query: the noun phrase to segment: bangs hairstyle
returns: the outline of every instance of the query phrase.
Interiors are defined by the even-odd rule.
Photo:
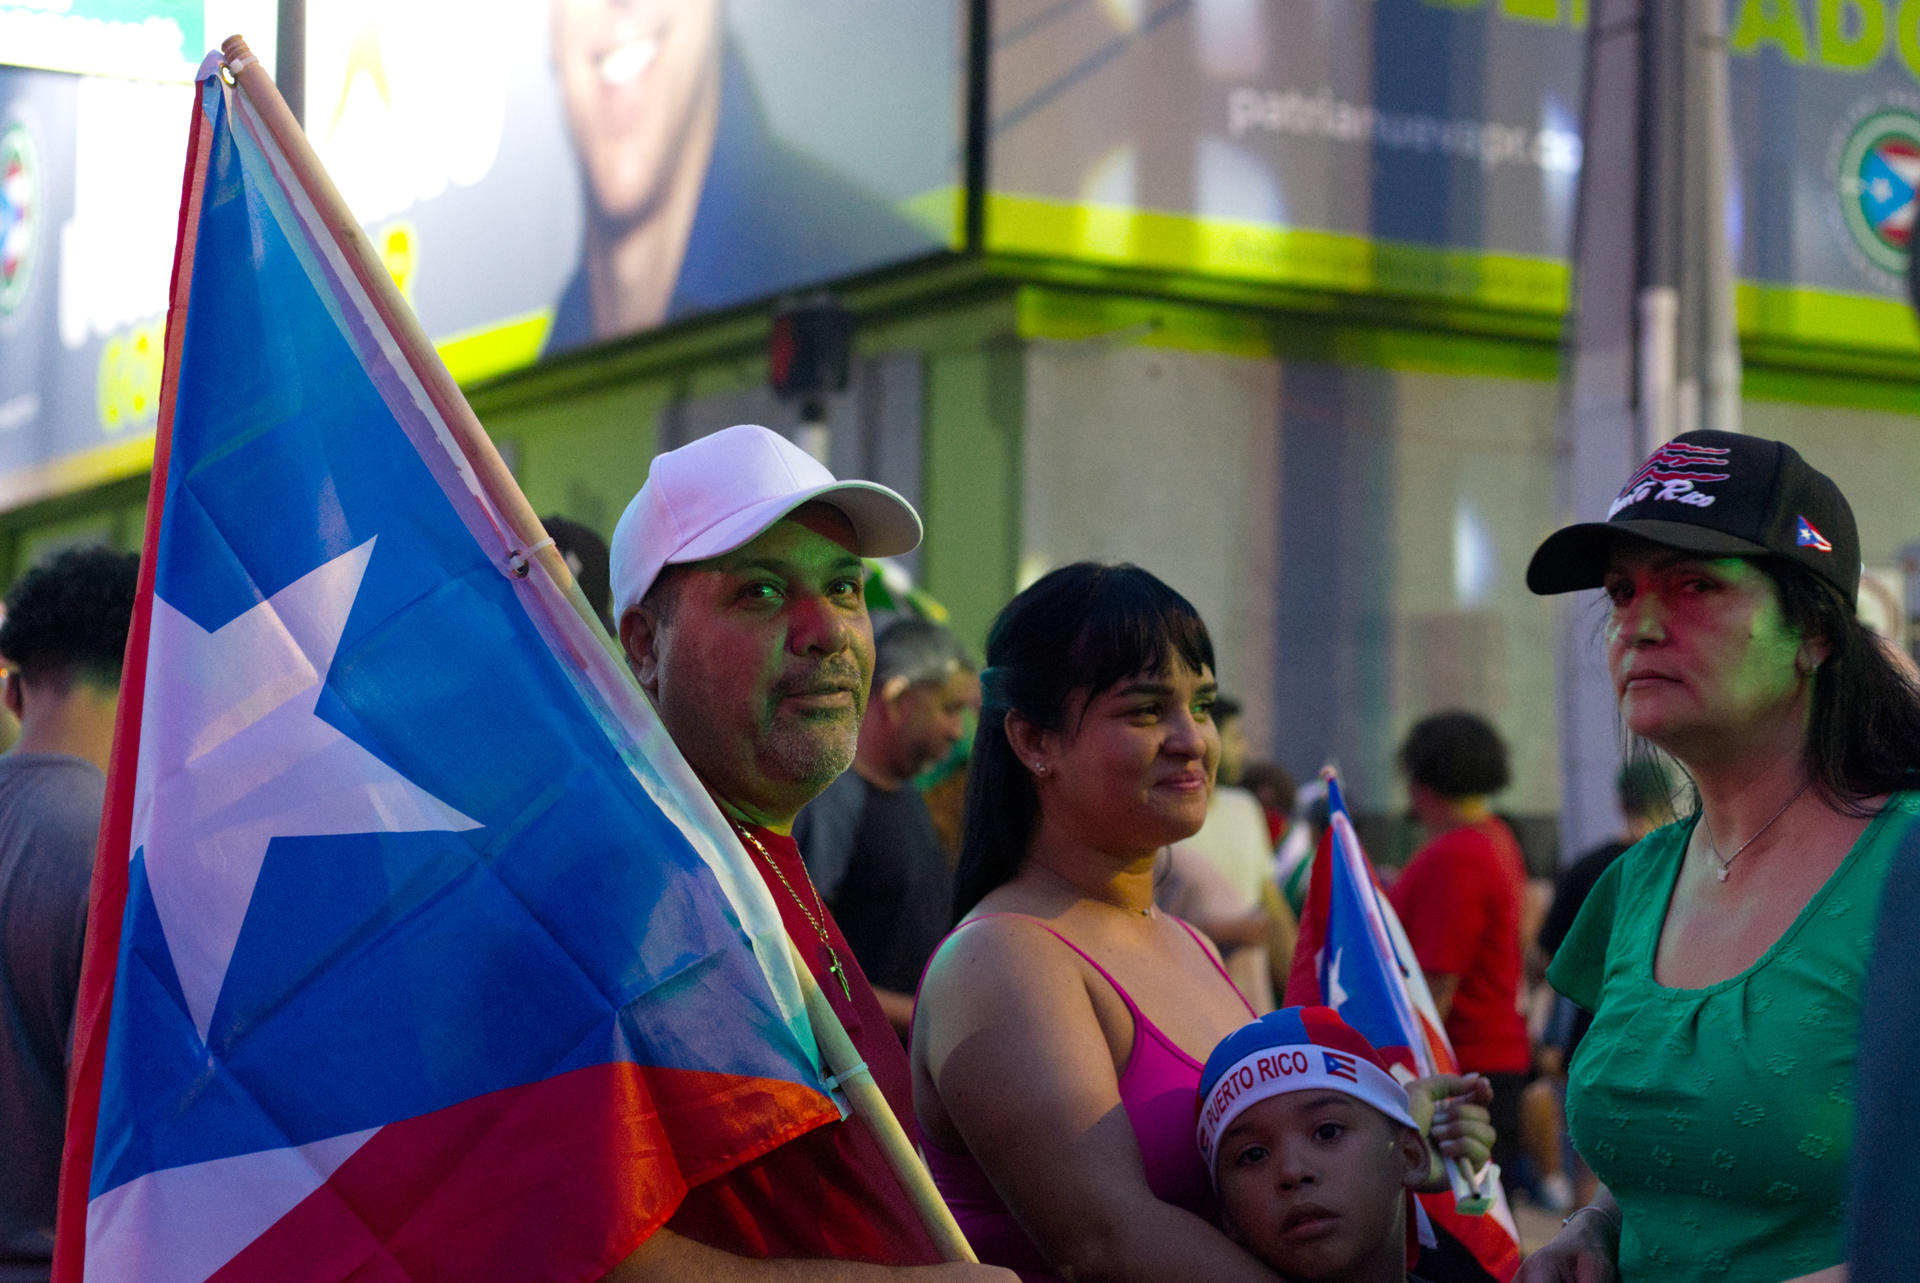
[[[1004,728],[1008,713],[1015,713],[1042,731],[1073,733],[1066,720],[1075,694],[1093,697],[1136,675],[1163,675],[1176,658],[1197,673],[1214,667],[1214,652],[1205,626],[1190,602],[1160,580],[1136,566],[1080,562],[1051,571],[1019,594],[998,615],[989,634],[982,684],[982,708],[970,762],[954,902],[956,920],[1019,871],[1038,819],[1038,795],[1028,768],[1015,756]]]

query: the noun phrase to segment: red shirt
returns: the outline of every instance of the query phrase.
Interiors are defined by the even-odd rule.
[[[1519,844],[1503,821],[1491,819],[1444,833],[1420,850],[1388,891],[1388,898],[1400,918],[1420,965],[1427,973],[1456,975],[1459,983],[1444,1027],[1462,1070],[1492,1073],[1525,1073],[1531,1065],[1530,1048],[1518,997],[1522,966],[1519,927],[1526,875]]]
[[[692,1189],[667,1225],[676,1233],[739,1255],[771,1259],[840,1259],[904,1265],[938,1263],[941,1257],[864,1126],[854,1119],[816,1129],[719,1178]],[[784,886],[759,851],[743,838],[742,845],[778,905],[784,925],[916,1148],[920,1139],[911,1105],[911,1075],[905,1052],[836,923],[815,898],[794,840],[757,827],[753,832],[787,877]],[[829,973],[826,951],[807,913],[821,921],[848,977],[851,999],[842,995],[839,980]]]

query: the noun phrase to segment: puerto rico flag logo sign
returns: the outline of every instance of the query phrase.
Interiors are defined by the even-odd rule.
[[[1833,552],[1833,546],[1802,514],[1797,517],[1796,546],[1804,548],[1809,548],[1822,552]]]
[[[0,130],[0,317],[15,311],[24,296],[31,276],[39,212],[39,170],[31,139],[23,125],[15,124]]]
[[[1896,277],[1904,274],[1911,249],[1916,215],[1916,192],[1920,190],[1920,115],[1905,102],[1899,107],[1888,107],[1869,114],[1851,129],[1840,149],[1836,177],[1842,217],[1854,247],[1875,269]]]
[[[1731,474],[1727,460],[1729,449],[1676,442],[1670,442],[1656,450],[1626,484],[1608,511],[1609,519],[1625,508],[1642,502],[1657,501],[1677,502],[1696,507],[1711,506],[1715,497],[1699,487],[1728,480]]]

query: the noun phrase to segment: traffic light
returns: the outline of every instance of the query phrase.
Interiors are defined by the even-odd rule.
[[[818,403],[829,393],[841,391],[848,385],[853,315],[831,297],[821,297],[783,307],[774,318],[769,347],[769,375],[772,388],[781,398]]]

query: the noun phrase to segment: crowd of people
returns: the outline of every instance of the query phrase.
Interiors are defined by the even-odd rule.
[[[1520,1266],[1523,1283],[1839,1281],[1875,1248],[1859,1185],[1847,1238],[1855,1082],[1898,1081],[1882,1062],[1915,1042],[1910,1021],[1863,1059],[1861,997],[1882,898],[1920,815],[1920,693],[1912,666],[1855,620],[1860,557],[1852,513],[1835,484],[1781,443],[1715,432],[1685,433],[1630,478],[1609,519],[1555,532],[1527,571],[1534,592],[1604,591],[1606,656],[1631,752],[1619,780],[1623,838],[1569,862],[1556,888],[1530,878],[1519,841],[1494,808],[1510,770],[1500,732],[1476,712],[1441,710],[1410,727],[1396,756],[1419,846],[1386,889],[1462,1072],[1407,1081],[1335,1008],[1287,1003],[1304,967],[1295,922],[1326,820],[1324,794],[1249,756],[1205,623],[1177,589],[1135,566],[1077,562],[1042,575],[998,613],[979,661],[938,621],[869,614],[864,561],[913,548],[919,517],[884,486],[839,479],[774,432],[737,426],[658,457],[606,549],[583,527],[552,527],[673,742],[722,808],[804,960],[982,1263],[951,1264],[857,1122],[820,1127],[696,1186],[609,1278],[1281,1279],[1355,1283],[1480,1281],[1429,1247],[1413,1192],[1447,1188],[1442,1160],[1499,1165],[1511,1194],[1567,1213],[1564,1230]],[[0,913],[7,915],[0,1113],[55,1117],[87,857],[77,813],[97,806],[102,745],[48,730],[108,721],[125,614],[57,624],[34,603],[103,567],[63,559],[21,581],[0,637],[21,744],[0,762]],[[45,1246],[58,1130],[32,1166],[0,1163],[0,1278],[26,1277]],[[17,916],[36,913],[64,934],[35,970],[18,959]],[[959,842],[950,841],[921,784],[964,775]],[[23,801],[57,778],[62,805]]]
[[[1000,612],[980,669],[945,629],[920,620],[881,625],[878,670],[849,771],[797,825],[826,908],[878,927],[887,941],[855,944],[908,1051],[911,1129],[946,1202],[982,1258],[1030,1278],[1447,1278],[1447,1263],[1408,1249],[1405,1191],[1425,1184],[1440,1153],[1497,1160],[1512,1195],[1568,1214],[1566,1229],[1522,1266],[1525,1280],[1841,1277],[1854,1032],[1879,883],[1906,834],[1917,700],[1908,672],[1852,618],[1860,565],[1851,512],[1831,482],[1778,442],[1694,432],[1634,476],[1610,520],[1561,531],[1543,545],[1528,580],[1540,593],[1602,587],[1610,603],[1606,648],[1632,750],[1618,781],[1624,838],[1570,861],[1554,887],[1530,876],[1518,840],[1494,809],[1510,770],[1500,732],[1474,712],[1441,711],[1409,729],[1397,758],[1419,847],[1387,888],[1466,1078],[1288,1082],[1289,1090],[1206,1103],[1239,1060],[1297,1046],[1354,1047],[1376,1069],[1385,1064],[1333,1011],[1285,1006],[1297,914],[1324,819],[1324,796],[1247,757],[1238,704],[1220,694],[1206,625],[1175,589],[1136,567],[1077,563],[1043,576]],[[857,873],[876,858],[864,811],[914,792],[913,775],[954,757],[962,708],[977,704],[958,851],[921,823],[894,822],[890,859],[930,875],[919,892],[894,872]],[[936,903],[953,930],[930,930],[923,910]],[[1819,1044],[1793,1050],[1788,1021]],[[1662,478],[1677,459],[1692,479]]]

